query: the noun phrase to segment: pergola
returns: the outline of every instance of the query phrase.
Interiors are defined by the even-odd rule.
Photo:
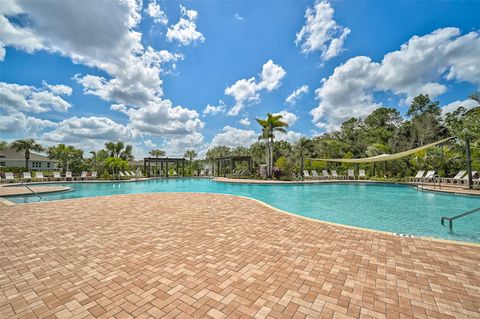
[[[251,172],[252,170],[253,165],[253,161],[251,157],[249,156],[228,156],[226,157],[215,158],[213,162],[217,164],[217,175],[215,176],[220,176],[220,175],[222,171],[222,168],[224,172],[226,168],[231,168],[232,172],[236,169],[236,164],[239,162],[246,162],[248,165],[248,171]],[[213,165],[212,170],[212,174],[216,175],[215,174],[215,168],[214,170],[215,165]]]
[[[179,167],[181,162],[182,176],[184,176],[184,174],[185,158],[171,158],[167,157],[163,158],[147,157],[148,158],[144,158],[144,170],[148,173],[146,173],[148,177],[151,177],[151,164],[153,163],[159,165],[156,163],[160,163],[160,166],[161,172],[165,172],[165,177],[169,177],[169,163],[174,163],[172,164],[176,165],[176,171],[178,175],[179,173]],[[165,171],[164,168],[164,164],[165,166]]]

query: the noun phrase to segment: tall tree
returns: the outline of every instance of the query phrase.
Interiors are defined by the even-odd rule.
[[[267,113],[267,119],[256,119],[257,123],[262,127],[262,133],[261,137],[268,141],[269,157],[269,161],[267,167],[267,173],[268,177],[272,177],[273,161],[273,153],[272,146],[276,132],[286,133],[286,129],[288,126],[287,122],[282,121],[283,117],[282,115],[272,115],[271,113]]]
[[[155,156],[155,157],[157,161],[155,163],[155,175],[157,178],[158,174],[158,162],[157,162],[159,157],[167,155],[165,154],[167,153],[163,150],[157,149],[152,149],[154,150],[150,150],[149,153],[151,156]]]
[[[191,175],[192,173],[192,165],[193,159],[195,159],[196,158],[198,154],[193,150],[188,150],[184,153],[184,157],[189,159],[189,169]]]
[[[68,146],[64,144],[59,144],[56,146],[52,146],[47,149],[47,153],[51,159],[55,159],[61,162],[62,167],[65,172],[69,170],[69,166],[75,161],[80,162],[83,160],[83,150],[77,149],[70,145]]]
[[[300,159],[300,173],[303,177],[304,160],[304,157],[309,155],[312,149],[313,144],[311,140],[305,137],[301,137],[297,142],[295,145],[295,149],[297,154]]]
[[[44,149],[40,144],[36,143],[34,139],[20,139],[11,143],[10,145],[15,151],[20,152],[24,152],[25,160],[25,167],[28,171],[29,170],[29,166],[28,165],[30,157],[30,152],[33,151],[42,152]]]

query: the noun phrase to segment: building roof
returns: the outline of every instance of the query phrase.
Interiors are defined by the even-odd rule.
[[[0,160],[25,160],[25,157],[24,152],[18,152],[13,149],[9,148],[8,149],[0,151]],[[51,159],[47,156],[31,152],[30,155],[30,160],[33,161],[41,161],[56,162],[60,162],[57,160]]]

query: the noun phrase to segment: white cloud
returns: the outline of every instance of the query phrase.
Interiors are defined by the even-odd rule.
[[[285,103],[291,106],[294,106],[299,99],[305,94],[309,92],[309,88],[308,85],[302,85],[302,86],[293,91],[290,95],[286,98]]]
[[[151,139],[147,139],[143,141],[144,145],[149,148],[152,149],[156,148],[157,146],[156,142],[155,144]]]
[[[33,86],[20,85],[0,82],[0,108],[1,108],[9,112],[20,111],[25,112],[40,113],[50,111],[66,112],[72,105],[59,96],[45,89],[39,89]]]
[[[381,63],[373,62],[370,57],[360,56],[352,58],[336,68],[331,76],[323,80],[322,86],[315,91],[316,97],[319,101],[319,105],[311,111],[313,121],[319,128],[334,129],[344,121],[353,116],[363,117],[382,105],[374,99],[375,92],[385,92],[392,93],[405,99],[408,104],[418,93],[429,94],[432,99],[447,91],[447,86],[439,81],[466,81],[480,86],[480,78],[474,75],[480,73],[480,34],[474,31],[461,36],[459,28],[443,28],[423,36],[414,36],[398,50],[385,55]]]
[[[286,122],[289,126],[293,126],[298,119],[298,116],[295,114],[284,110],[277,113],[272,114],[275,115],[281,115],[282,117],[282,121]]]
[[[471,99],[466,99],[468,100],[458,100],[450,103],[446,105],[442,108],[442,114],[446,114],[455,111],[461,106],[467,109],[471,109],[477,107],[479,107],[480,105],[478,102]]]
[[[203,111],[203,114],[206,115],[214,115],[218,113],[224,113],[226,110],[226,106],[225,104],[221,99],[218,106],[215,106],[208,104]]]
[[[250,121],[248,118],[243,118],[238,122],[242,125],[246,126],[250,126],[251,122]]]
[[[168,41],[172,41],[175,40],[179,42],[183,45],[188,45],[192,43],[200,42],[204,42],[205,38],[203,34],[196,29],[196,21],[198,17],[198,12],[194,10],[187,10],[185,6],[180,5],[181,17],[177,24],[173,25],[168,28],[166,36]]]
[[[159,4],[154,0],[150,2],[149,3],[146,10],[146,11],[149,16],[153,18],[155,23],[166,25],[168,24],[168,18],[165,13],[161,8]]]
[[[169,156],[174,156],[183,157],[185,151],[193,149],[197,151],[197,153],[202,149],[204,136],[201,133],[196,132],[182,136],[175,136],[168,138],[164,146],[166,151]]]
[[[129,126],[144,133],[156,135],[168,135],[191,134],[203,128],[205,123],[199,119],[199,115],[195,110],[191,110],[180,106],[173,106],[170,100],[162,100],[161,101],[151,102],[146,106],[139,108],[130,108],[125,111],[130,120]]]
[[[19,112],[14,112],[4,116],[0,115],[0,132],[5,133],[17,133],[28,134],[28,136],[33,137],[37,136],[41,132],[46,129],[52,128],[56,126],[56,123],[48,120],[45,120],[29,116]]]
[[[287,131],[287,133],[276,133],[275,136],[276,140],[281,140],[286,141],[291,143],[295,143],[303,136],[301,133],[293,131]]]
[[[69,96],[71,95],[73,91],[71,87],[61,84],[53,85],[49,84],[45,81],[41,81],[43,82],[41,83],[53,93],[59,95],[65,95]]]
[[[302,28],[296,35],[295,45],[300,45],[302,52],[307,54],[316,51],[320,51],[322,55],[322,60],[326,61],[338,55],[344,50],[343,47],[345,39],[351,30],[338,24],[333,18],[334,10],[328,1],[322,1],[316,3],[313,9],[309,7],[306,11],[305,16],[306,20],[305,24]]]
[[[241,16],[237,13],[235,13],[234,18],[239,21],[244,21],[244,17]]]
[[[260,91],[264,89],[270,92],[271,91],[278,88],[281,84],[281,80],[285,77],[286,73],[282,67],[276,64],[271,59],[262,66],[262,71],[260,75],[260,80],[257,82],[254,76],[248,79],[241,79],[231,86],[225,89],[225,94],[232,96],[235,100],[235,106],[229,110],[228,115],[234,116],[239,114],[242,109],[248,105],[254,103],[258,103],[260,100]]]
[[[249,147],[250,145],[258,140],[258,135],[255,131],[251,130],[245,130],[232,127],[227,125],[223,128],[222,132],[218,134],[213,138],[211,143],[211,147],[221,145],[225,145],[231,147],[236,147],[240,146]]]
[[[126,126],[115,122],[108,118],[91,116],[93,117],[75,117],[77,116],[59,122],[54,130],[43,134],[42,138],[47,141],[58,143],[79,144],[86,142],[89,140],[96,140],[102,143],[105,141],[115,141],[119,140],[126,141],[131,140],[134,136],[134,132]]]

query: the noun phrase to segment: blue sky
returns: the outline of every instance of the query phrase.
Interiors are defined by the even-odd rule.
[[[239,1],[140,1],[68,2],[46,1],[28,2],[7,0],[0,10],[0,140],[32,137],[47,145],[65,142],[87,150],[100,149],[106,140],[121,140],[134,145],[136,157],[142,157],[152,148],[166,149],[168,155],[182,155],[186,149],[196,149],[201,155],[213,145],[247,146],[258,138],[259,130],[254,118],[280,112],[291,125],[288,134],[277,138],[295,141],[302,135],[310,137],[327,130],[333,130],[351,116],[363,117],[380,106],[395,107],[404,114],[410,100],[419,93],[427,93],[440,101],[447,113],[460,105],[475,106],[465,98],[480,86],[480,68],[479,1]]]

